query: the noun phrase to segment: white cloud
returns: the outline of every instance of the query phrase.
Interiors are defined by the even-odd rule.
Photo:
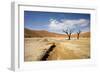
[[[53,19],[50,19],[49,30],[51,31],[58,32],[62,32],[62,30],[67,28],[74,29],[76,30],[81,28],[84,27],[89,27],[89,20],[84,19],[80,19],[74,20],[76,19],[72,20],[68,19],[61,20],[61,22],[58,21]]]
[[[54,31],[58,31],[63,29],[63,26],[64,24],[56,20],[51,19],[50,21],[49,28],[50,30]]]
[[[88,23],[89,25],[89,20],[83,19],[78,19],[76,20],[62,20],[65,25],[75,25],[86,26]]]

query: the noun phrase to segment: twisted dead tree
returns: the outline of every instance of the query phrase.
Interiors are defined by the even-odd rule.
[[[72,30],[71,29],[67,30],[69,29],[65,30],[62,31],[67,34],[68,38],[69,41],[71,38]]]
[[[77,33],[77,39],[79,39],[81,31],[82,30],[78,30]]]

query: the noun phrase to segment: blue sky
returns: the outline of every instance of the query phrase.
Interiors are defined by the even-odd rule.
[[[51,32],[62,33],[63,33],[62,30],[67,28],[69,26],[71,28],[75,28],[73,27],[79,26],[73,30],[76,31],[78,30],[76,29],[81,29],[83,31],[90,31],[90,14],[86,14],[80,13],[82,14],[78,13],[62,13],[58,12],[60,13],[56,12],[46,12],[32,11],[24,11],[24,28],[26,28],[34,30],[46,30]]]

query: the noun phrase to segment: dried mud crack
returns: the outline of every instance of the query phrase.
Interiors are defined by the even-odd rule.
[[[40,60],[44,61],[47,60],[48,56],[49,58],[50,51],[51,53],[56,46],[54,43],[46,52],[42,58]]]

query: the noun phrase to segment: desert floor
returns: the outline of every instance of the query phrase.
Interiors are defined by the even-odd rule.
[[[49,55],[45,57],[47,61],[48,60],[63,60],[78,59],[86,59],[90,58],[90,38],[80,38],[79,40],[75,39],[68,40],[64,38],[25,38],[24,41],[25,42],[24,46],[25,44],[24,48],[25,46],[24,53],[24,58],[25,62],[30,61],[41,61],[44,56],[48,54]],[[53,44],[54,45],[56,46],[52,48],[52,51],[48,52],[47,52]]]

